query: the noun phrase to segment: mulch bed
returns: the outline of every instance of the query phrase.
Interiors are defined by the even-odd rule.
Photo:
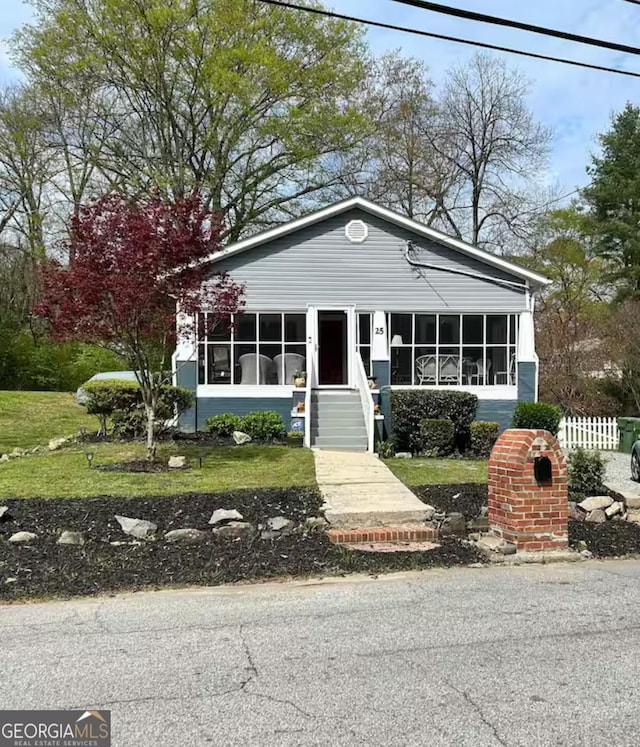
[[[207,522],[215,508],[236,508],[251,524],[265,523],[269,517],[285,516],[300,526],[307,517],[322,515],[320,493],[312,488],[283,489],[242,490],[215,494],[195,493],[173,496],[127,498],[107,496],[84,499],[27,499],[2,501],[10,509],[0,523],[0,599],[7,601],[52,596],[66,597],[124,590],[138,590],[173,585],[208,585],[291,576],[308,577],[362,572],[373,573],[468,564],[480,561],[481,557],[474,548],[455,539],[445,539],[439,547],[425,552],[365,553],[332,545],[322,531],[308,530],[264,540],[258,537],[233,540],[214,537]],[[150,520],[158,525],[158,539],[139,543],[124,533],[114,518],[115,514]],[[161,538],[167,530],[191,527],[207,531],[206,540],[195,544],[169,544]],[[56,541],[62,530],[82,531],[87,539],[85,546],[57,546]],[[5,541],[8,536],[21,530],[34,532],[39,537],[32,545],[13,545]],[[128,543],[114,546],[111,541]]]
[[[486,484],[462,483],[464,484],[450,484],[415,486],[411,489],[422,501],[434,507],[438,512],[451,513],[455,512],[462,513],[467,522],[474,519],[480,514],[482,508],[487,506],[488,498],[488,489]]]
[[[181,471],[190,468],[189,464],[178,468],[169,468],[168,463],[157,461],[151,462],[146,459],[138,459],[125,462],[114,463],[101,465],[96,468],[100,471],[107,472],[123,472],[146,473],[155,473]]]
[[[640,525],[631,522],[621,521],[611,521],[599,524],[571,520],[569,524],[569,545],[575,549],[588,549],[596,557],[601,558],[640,554]]]

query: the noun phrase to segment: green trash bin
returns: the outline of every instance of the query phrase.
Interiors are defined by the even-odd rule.
[[[625,453],[631,453],[634,442],[640,439],[640,418],[634,417],[622,417],[618,418],[619,442],[618,451]]]

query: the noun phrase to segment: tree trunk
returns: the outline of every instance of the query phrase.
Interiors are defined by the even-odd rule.
[[[155,406],[145,404],[145,410],[147,417],[147,436],[146,440],[147,454],[147,458],[150,462],[154,460],[156,451],[155,434],[155,430],[154,426],[155,420]]]

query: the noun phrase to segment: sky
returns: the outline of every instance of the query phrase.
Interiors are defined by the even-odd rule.
[[[640,79],[583,69],[508,54],[494,53],[519,69],[532,83],[528,104],[537,119],[553,129],[554,137],[547,183],[567,192],[588,182],[586,171],[590,153],[597,151],[597,135],[607,129],[612,113],[623,108],[627,101],[640,105]],[[640,56],[615,52],[533,34],[435,14],[390,0],[335,0],[324,3],[339,12],[410,27],[617,68],[640,71]],[[514,0],[438,0],[444,4],[640,47],[640,6],[621,0],[531,0],[525,3]],[[437,86],[443,81],[448,68],[469,59],[477,50],[468,46],[420,37],[393,31],[370,29],[367,36],[373,51],[378,53],[399,48],[405,55],[423,60],[429,67],[430,76]],[[19,0],[0,0],[0,40],[31,18],[30,7]],[[10,64],[6,42],[0,43],[0,83],[17,79],[18,73]]]

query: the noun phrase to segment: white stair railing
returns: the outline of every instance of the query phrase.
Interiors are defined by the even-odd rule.
[[[305,416],[304,447],[311,448],[312,419],[312,391],[317,386],[315,369],[313,361],[313,356],[307,356],[307,363],[306,361],[307,372],[305,398]]]
[[[583,448],[589,450],[614,450],[618,448],[619,437],[617,419],[608,417],[566,417],[561,420],[558,435],[558,440],[562,448]]]
[[[359,353],[355,355],[356,361],[356,384],[360,397],[363,410],[367,440],[367,451],[374,452],[374,434],[375,422],[374,403],[363,362]]]

